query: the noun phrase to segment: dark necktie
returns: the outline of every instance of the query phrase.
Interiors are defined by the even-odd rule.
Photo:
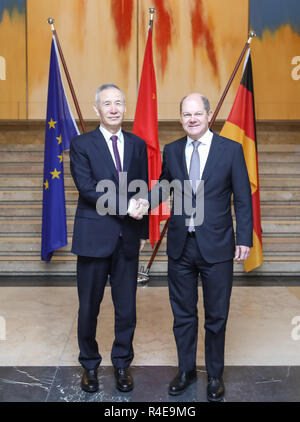
[[[114,135],[112,135],[110,139],[112,140],[113,149],[115,158],[116,166],[118,173],[122,172],[121,160],[120,159],[118,148],[117,144],[118,136]],[[120,230],[120,235],[122,238],[122,233]]]
[[[117,143],[118,137],[116,135],[112,135],[110,139],[112,140],[112,142],[114,154],[116,165],[116,167],[118,171],[118,173],[122,172],[121,160],[120,159]]]
[[[200,142],[198,141],[193,141],[193,152],[191,158],[190,166],[189,175],[194,193],[196,193],[197,187],[197,183],[196,183],[200,178],[200,161],[198,149]]]
[[[191,182],[192,188],[194,193],[196,193],[197,187],[197,182],[200,178],[200,159],[198,149],[200,142],[196,140],[197,141],[193,141],[193,152],[191,158],[189,174],[189,178]],[[193,219],[191,216],[190,224],[188,229],[189,233],[195,230],[195,228],[193,224]]]

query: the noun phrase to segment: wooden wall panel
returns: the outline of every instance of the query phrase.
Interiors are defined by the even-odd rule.
[[[25,15],[25,0],[7,0],[0,3],[0,68],[0,119],[26,119],[26,60]]]
[[[143,60],[149,17],[149,7],[156,7],[153,35],[153,45],[158,97],[158,116],[160,120],[177,120],[179,100],[188,93],[195,91],[203,92],[211,101],[212,108],[215,108],[248,36],[248,0],[167,0],[1,0],[0,5],[0,119],[45,119],[51,38],[52,34],[47,18],[54,17],[56,27],[85,121],[96,117],[92,108],[96,89],[101,83],[114,82],[124,90],[127,98],[127,117],[128,121],[134,119],[138,85]],[[294,120],[300,117],[300,0],[286,0],[284,9],[281,0],[250,0],[250,22],[258,36],[251,44],[257,119]],[[241,77],[241,66],[217,119],[226,119],[233,103]],[[72,100],[66,83],[66,91],[72,105]]]
[[[283,0],[250,0],[250,17],[251,25],[258,36],[252,41],[252,48],[254,83],[257,119],[300,119],[300,4],[299,0],[285,0],[283,8]]]
[[[44,118],[46,111],[47,83],[48,78],[51,34],[50,27],[47,22],[47,18],[51,16],[55,19],[55,25],[78,99],[84,119],[92,119],[96,118],[93,108],[94,98],[97,87],[104,83],[113,82],[120,86],[125,92],[127,99],[127,118],[132,118],[135,109],[136,95],[136,66],[137,61],[136,46],[136,2],[132,0],[66,0],[50,0],[28,0],[29,101],[29,118]],[[116,15],[116,1],[118,12]]]
[[[227,0],[225,9],[223,0],[142,0],[139,6],[139,58],[139,70],[141,70],[148,16],[148,8],[154,5],[156,10],[153,34],[154,40],[153,44],[157,82],[159,119],[177,119],[179,114],[179,103],[182,97],[191,92],[201,92],[210,99],[212,107],[216,106],[245,43],[247,39],[248,29],[248,0]],[[240,77],[240,72],[233,85],[219,114],[218,118],[226,118],[233,102]]]

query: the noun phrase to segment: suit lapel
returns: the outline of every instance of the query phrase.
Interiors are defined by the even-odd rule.
[[[186,155],[185,150],[187,141],[187,137],[183,137],[185,138],[182,138],[182,142],[179,143],[179,158],[178,156],[180,167],[183,171],[183,182],[185,181],[189,181],[189,180],[189,176],[187,167],[186,162]],[[188,189],[189,190],[189,194],[193,195],[192,187],[190,183],[191,182],[189,182],[184,185],[183,187],[184,189]]]
[[[211,144],[208,156],[202,176],[202,180],[205,181],[210,177],[213,172],[215,165],[221,157],[223,152],[224,147],[222,139],[218,135],[214,133]],[[186,161],[185,149],[186,145],[187,137],[182,138],[182,142],[179,143],[178,154],[178,158],[180,166],[183,170],[183,180],[189,180],[189,176]],[[187,186],[190,190],[190,191],[194,196],[190,183],[188,183]]]
[[[187,167],[186,162],[186,156],[185,151],[187,139],[187,137],[183,137],[185,138],[182,138],[182,142],[180,142],[179,153],[179,161],[181,165],[180,167],[183,169],[183,180],[189,180],[189,176]]]
[[[224,147],[222,140],[218,135],[214,134],[212,140],[208,156],[202,176],[202,180],[206,181],[209,178],[212,173],[216,163],[217,163],[220,158],[221,158]]]
[[[122,131],[124,138],[124,153],[123,166],[122,171],[124,172],[128,172],[133,153],[133,142],[132,140],[126,132]]]
[[[94,143],[101,154],[101,156],[106,165],[109,169],[117,181],[119,181],[118,172],[115,165],[108,147],[104,137],[98,127],[94,132]],[[124,138],[124,156],[122,170],[124,172],[128,172],[130,165],[133,153],[134,146],[132,140],[126,132],[122,131]]]
[[[94,132],[94,143],[96,147],[99,151],[102,159],[105,164],[109,169],[111,173],[117,181],[119,180],[118,173],[116,167],[112,158],[111,154],[104,137],[101,132],[99,128],[97,128]]]

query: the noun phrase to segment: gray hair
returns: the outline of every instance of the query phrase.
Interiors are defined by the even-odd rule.
[[[125,104],[125,95],[123,91],[116,85],[112,83],[107,83],[102,85],[97,89],[95,97],[95,104],[97,105],[99,101],[99,97],[101,92],[107,89],[112,88],[119,90],[122,94],[124,101]]]
[[[201,97],[203,102],[205,111],[208,113],[210,109],[210,103],[208,99],[204,95],[200,94]],[[182,112],[182,108],[184,100],[190,95],[186,95],[185,98],[184,96],[180,102],[180,115]]]

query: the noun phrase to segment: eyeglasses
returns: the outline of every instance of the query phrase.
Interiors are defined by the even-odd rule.
[[[118,106],[116,107],[124,106],[125,104],[124,102],[120,101],[116,101],[114,102],[110,101],[106,101],[101,104],[101,106],[102,106],[106,108],[108,108],[112,106]]]
[[[191,113],[184,112],[183,114],[182,112],[182,118],[186,120],[188,120],[193,117],[200,118],[205,115],[207,115],[207,112],[197,112],[193,114]]]

